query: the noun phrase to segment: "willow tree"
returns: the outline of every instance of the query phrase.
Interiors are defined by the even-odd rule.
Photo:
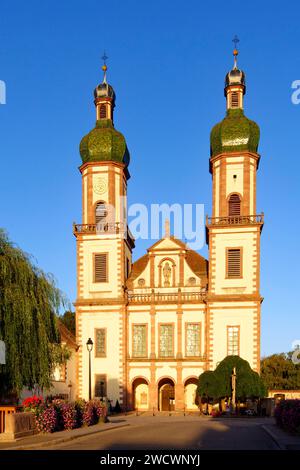
[[[60,307],[64,302],[61,294],[56,286],[52,276],[46,274],[34,265],[30,257],[12,243],[5,232],[0,228],[0,339],[4,341],[6,346],[6,364],[0,367],[0,393],[2,397],[11,392],[18,393],[25,387],[31,389],[37,386],[41,388],[49,388],[51,381],[51,376],[57,357],[57,348],[59,348],[59,333],[56,320],[56,315]]]

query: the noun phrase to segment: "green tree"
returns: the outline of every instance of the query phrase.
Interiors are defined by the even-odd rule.
[[[252,370],[248,362],[238,356],[228,356],[220,362],[215,371],[218,378],[218,383],[220,384],[219,397],[230,396],[231,394],[231,377],[234,366],[236,369],[236,396],[238,400],[243,400],[246,398],[260,397],[265,396],[266,392],[263,381],[257,373]]]
[[[205,371],[199,376],[198,389],[197,387],[198,396],[199,394],[202,398],[211,399],[218,399],[219,397],[219,393],[220,385],[218,382],[218,378],[214,372],[215,371]]]
[[[73,312],[69,310],[67,310],[63,315],[59,317],[60,320],[73,335],[77,334],[76,333],[75,320],[75,312]]]
[[[199,380],[198,391],[201,396],[206,396],[205,386],[209,382],[209,389],[210,397],[219,400],[226,397],[230,397],[232,392],[231,385],[231,380],[233,368],[236,367],[236,398],[239,400],[244,400],[247,398],[258,398],[266,395],[266,390],[263,382],[259,375],[251,369],[249,363],[238,356],[228,356],[220,362],[215,371],[205,372],[199,376]]]
[[[292,352],[286,353],[274,354],[270,356],[263,358],[261,362],[261,376],[268,390],[277,390],[300,389],[300,364],[294,364],[292,360]]]
[[[12,243],[5,232],[0,228],[0,339],[6,343],[6,363],[1,369],[0,396],[4,396],[12,392],[17,394],[25,387],[32,389],[36,384],[41,388],[48,388],[50,385],[53,368],[57,362],[59,345],[60,340],[57,325],[56,315],[60,307],[65,303],[62,295],[55,285],[53,278],[36,267],[32,262],[30,257]]]

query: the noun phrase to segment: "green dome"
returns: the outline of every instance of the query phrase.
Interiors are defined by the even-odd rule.
[[[211,152],[211,156],[226,152],[243,151],[257,152],[259,142],[260,132],[259,126],[257,124],[246,117],[242,109],[229,109],[225,118],[219,123],[214,126],[211,132],[210,138]]]
[[[80,153],[83,163],[89,162],[106,161],[111,161],[123,163],[128,167],[129,161],[129,154],[124,136],[113,127],[113,123],[109,118],[104,120],[98,120],[94,129],[84,136],[80,144]]]

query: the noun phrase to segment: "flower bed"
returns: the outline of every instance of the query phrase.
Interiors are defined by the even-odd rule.
[[[281,400],[277,405],[275,409],[274,415],[278,426],[292,433],[300,434],[300,399],[291,399],[289,400]]]
[[[81,400],[74,402],[76,403],[67,402],[61,399],[45,400],[41,397],[33,396],[24,400],[22,404],[25,411],[32,411],[35,416],[36,426],[39,432],[46,432],[50,433],[63,430],[69,430],[85,426],[90,426],[96,424],[100,421],[105,422],[107,419],[107,410],[100,400],[93,400],[89,401]]]

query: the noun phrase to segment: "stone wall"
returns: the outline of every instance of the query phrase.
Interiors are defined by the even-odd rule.
[[[30,435],[37,433],[34,414],[31,412],[22,412],[18,413],[7,414],[5,418],[5,432],[0,434],[0,440],[14,440],[18,438]]]

